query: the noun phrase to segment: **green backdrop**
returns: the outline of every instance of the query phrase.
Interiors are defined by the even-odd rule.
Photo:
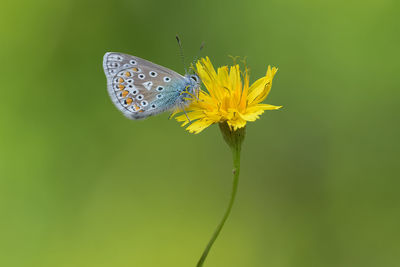
[[[266,103],[285,106],[282,110],[268,112],[257,122],[249,124],[242,154],[242,171],[238,197],[231,217],[206,262],[207,267],[273,266],[278,267],[353,267],[400,266],[399,195],[399,61],[399,2],[394,0],[366,1],[279,0],[257,1],[94,1],[2,0],[0,12],[0,68],[1,86],[0,109],[0,266],[9,267],[194,266],[223,212],[228,201],[231,183],[231,155],[215,125],[198,135],[189,134],[165,114],[142,121],[131,121],[122,116],[109,100],[101,59],[106,51],[117,51],[136,55],[183,73],[174,34],[180,34],[188,61],[194,58],[202,41],[206,43],[202,56],[209,56],[216,66],[231,64],[230,55],[247,56],[252,81],[264,74],[268,64],[280,67]]]

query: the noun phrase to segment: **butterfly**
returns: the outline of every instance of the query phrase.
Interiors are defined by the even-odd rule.
[[[156,64],[141,58],[125,54],[113,52],[108,52],[104,55],[103,66],[107,81],[107,90],[115,106],[127,117],[134,120],[141,119],[167,111],[173,111],[177,109],[182,109],[189,104],[200,88],[201,80],[196,74],[186,74],[183,76],[170,69]]]

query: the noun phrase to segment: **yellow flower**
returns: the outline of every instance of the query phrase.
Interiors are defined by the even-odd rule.
[[[246,67],[244,73],[240,71],[239,65],[236,64],[228,70],[228,66],[219,67],[216,72],[209,58],[207,57],[200,60],[196,64],[196,70],[208,92],[204,91],[200,89],[198,99],[193,97],[192,102],[186,110],[187,114],[183,114],[175,118],[184,126],[191,122],[191,123],[186,129],[192,133],[198,133],[214,123],[219,123],[226,122],[233,131],[244,127],[248,121],[255,121],[266,110],[275,110],[282,107],[261,103],[269,94],[272,84],[273,78],[278,68],[268,66],[267,74],[256,81],[249,87],[249,76]],[[241,73],[244,77],[242,82]]]

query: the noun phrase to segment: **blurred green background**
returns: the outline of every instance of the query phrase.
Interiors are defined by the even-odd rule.
[[[247,56],[252,81],[265,73],[268,64],[280,67],[267,103],[285,106],[282,110],[267,113],[255,123],[249,123],[242,154],[242,173],[237,200],[232,215],[204,266],[215,267],[270,266],[279,267],[400,266],[399,193],[399,99],[400,43],[399,2],[394,0],[362,1],[273,0],[269,1],[77,1],[3,1],[0,13],[1,30],[0,55],[1,94],[0,105],[0,265],[5,267],[194,266],[226,207],[231,187],[231,155],[215,125],[198,135],[189,134],[166,114],[141,121],[131,121],[122,116],[109,100],[101,59],[106,51],[119,51],[142,57],[183,73],[174,34],[180,34],[188,61],[194,58],[202,41],[207,43],[202,55],[208,55],[216,66],[231,64],[228,55]]]

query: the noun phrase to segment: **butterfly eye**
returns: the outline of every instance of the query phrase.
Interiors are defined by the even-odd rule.
[[[158,74],[154,71],[150,71],[149,74],[151,77],[156,77],[157,75]]]
[[[130,60],[129,63],[133,65],[136,65],[138,63],[134,60]]]
[[[148,105],[148,102],[144,100],[141,102],[142,107],[143,106],[144,107]]]
[[[141,94],[137,96],[138,101],[139,100],[142,100],[143,98],[143,94],[142,96]]]
[[[198,82],[198,78],[195,76],[193,75],[190,77],[193,81]]]
[[[151,106],[153,109],[157,107],[155,106],[157,105],[153,104]]]
[[[140,74],[138,75],[139,79],[144,79],[145,77],[145,75],[144,74]]]
[[[162,94],[158,94],[156,97],[159,99],[160,99],[164,96]]]
[[[170,82],[171,78],[169,77],[164,77],[164,79],[162,79],[166,82]]]
[[[161,91],[165,88],[162,86],[158,86],[157,89],[157,91]]]

